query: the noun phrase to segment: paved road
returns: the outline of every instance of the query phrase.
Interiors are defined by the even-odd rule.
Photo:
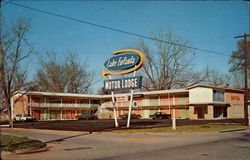
[[[15,129],[14,133],[17,135],[27,136],[39,139],[45,142],[49,148],[47,151],[28,154],[22,154],[4,155],[3,159],[11,159],[50,160],[123,160],[153,160],[218,160],[250,160],[250,130],[239,131],[235,132],[217,133],[195,134],[143,134],[139,135],[131,134],[116,134],[98,133],[90,134],[86,132],[58,131],[53,131],[29,129]],[[10,133],[9,129],[3,129],[1,133]]]
[[[25,122],[16,122],[14,125],[15,128],[25,128],[42,129],[59,130],[78,131],[95,132],[104,131],[108,131],[116,129],[114,125],[114,120],[65,120],[61,121],[57,120],[59,121],[47,121]],[[161,120],[142,119],[136,120],[138,119],[133,119],[131,122],[131,128],[143,128],[159,126],[171,126],[171,119]],[[185,125],[198,124],[219,123],[238,123],[242,122],[242,119],[233,119],[211,120],[194,120],[178,119],[177,122],[177,126]],[[117,129],[126,128],[126,126],[127,120],[119,120],[119,125],[121,126]]]

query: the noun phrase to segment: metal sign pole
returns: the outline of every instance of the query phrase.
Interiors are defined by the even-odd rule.
[[[13,112],[14,106],[14,104],[13,95],[10,100],[11,100],[11,143],[14,143],[13,142],[13,125],[14,117],[13,119],[14,115],[14,110]],[[11,144],[11,145],[12,145],[13,144]]]
[[[134,91],[132,88],[131,92],[130,101],[129,111],[128,115],[127,128],[131,127],[130,126],[131,114],[133,99],[133,95]],[[134,71],[134,76],[133,74],[134,78],[136,74],[136,71]]]
[[[114,93],[115,92],[111,91],[112,97],[113,108],[115,123],[115,127],[118,127],[119,126],[117,118],[117,114],[115,102]],[[109,79],[112,79],[111,75],[109,75]]]

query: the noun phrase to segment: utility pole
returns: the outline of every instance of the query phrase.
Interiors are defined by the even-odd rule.
[[[248,59],[249,54],[248,51],[247,37],[250,36],[249,34],[244,33],[244,35],[242,35],[234,37],[235,38],[244,38],[244,61],[243,65],[244,69],[244,81],[245,85],[244,90],[244,113],[245,125],[248,125],[249,124],[248,117],[248,62],[249,64]]]

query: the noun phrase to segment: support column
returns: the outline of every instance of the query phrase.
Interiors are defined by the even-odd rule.
[[[62,97],[61,100],[60,111],[61,111],[60,118],[62,121]]]
[[[207,114],[204,115],[204,118],[207,119],[213,119],[214,117],[214,106],[212,105],[207,105]],[[222,109],[223,111],[223,106]],[[222,113],[223,113],[223,112],[222,111]]]
[[[195,113],[195,107],[193,106],[189,106],[189,119],[198,119],[198,115],[199,114]]]
[[[91,106],[90,102],[91,100],[89,98],[89,106],[88,113],[91,114],[90,109],[91,111]]]
[[[176,130],[176,115],[175,102],[175,98],[173,94],[173,110],[172,123],[172,129],[175,130]]]
[[[31,98],[31,94],[29,97],[28,104],[30,105],[28,105],[30,108],[30,113],[29,113],[33,118],[32,111]]]

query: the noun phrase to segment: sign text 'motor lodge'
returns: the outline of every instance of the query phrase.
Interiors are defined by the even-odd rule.
[[[140,88],[141,86],[142,81],[142,77],[140,76],[136,77],[124,78],[119,79],[107,80],[104,81],[104,90],[112,90],[129,89],[133,89]]]

